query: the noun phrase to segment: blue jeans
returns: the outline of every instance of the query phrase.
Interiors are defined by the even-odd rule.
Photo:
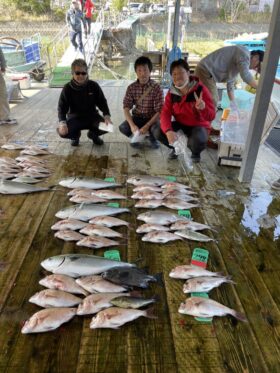
[[[77,49],[79,45],[79,49],[81,53],[83,50],[82,35],[82,31],[70,31],[70,40],[75,49]],[[78,45],[76,41],[76,40],[76,36],[78,39]]]
[[[124,121],[119,127],[120,132],[124,134],[125,136],[130,137],[132,134],[129,124],[127,121]],[[132,119],[136,126],[140,129],[149,121],[149,118],[145,118],[133,116]],[[154,138],[153,131],[157,128],[159,128],[159,121],[157,121],[149,128],[149,132],[150,138],[151,141],[155,141],[155,136]]]

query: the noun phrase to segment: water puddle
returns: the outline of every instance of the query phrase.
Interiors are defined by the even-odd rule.
[[[244,206],[244,211],[241,222],[242,225],[251,232],[257,235],[259,234],[261,228],[266,229],[272,229],[274,236],[274,241],[280,237],[280,215],[276,215],[276,216],[272,213],[273,209],[274,197],[268,192],[257,192],[252,191],[251,195],[247,201]]]

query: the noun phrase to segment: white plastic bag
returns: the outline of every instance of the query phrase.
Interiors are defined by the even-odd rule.
[[[132,136],[130,140],[130,143],[139,143],[143,142],[146,136],[146,134],[141,134],[139,130],[137,130]]]
[[[110,133],[114,132],[114,128],[112,123],[107,124],[103,122],[100,122],[99,127],[99,129],[107,132],[112,132]]]
[[[191,171],[193,168],[193,164],[192,162],[190,150],[188,149],[187,142],[187,138],[183,131],[179,130],[176,134],[177,135],[177,139],[172,145],[174,148],[175,152],[178,157],[182,159],[183,163],[188,171]]]

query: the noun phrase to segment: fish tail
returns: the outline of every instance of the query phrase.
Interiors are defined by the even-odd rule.
[[[230,275],[225,277],[226,281],[225,282],[227,283],[236,284],[236,282],[232,280],[232,276]]]
[[[159,318],[154,314],[154,307],[151,307],[146,310],[142,312],[144,312],[143,316],[144,316],[151,319],[155,319]]]
[[[233,316],[237,319],[243,322],[248,322],[248,321],[245,315],[239,312],[233,310],[232,315]]]
[[[164,286],[163,277],[163,273],[161,272],[162,273],[158,273],[153,276],[158,284],[162,287]]]

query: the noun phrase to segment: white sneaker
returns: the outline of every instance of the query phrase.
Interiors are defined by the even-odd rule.
[[[13,124],[11,125],[16,124],[17,124],[17,120],[15,119],[9,119],[5,120],[0,120],[0,125],[9,124]]]

